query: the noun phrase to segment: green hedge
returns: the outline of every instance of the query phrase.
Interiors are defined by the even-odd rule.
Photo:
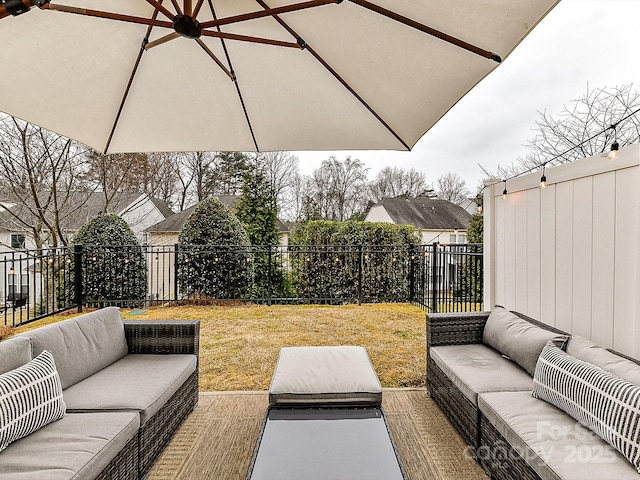
[[[290,249],[292,253],[293,287],[298,297],[330,302],[334,299],[357,299],[364,302],[388,301],[408,301],[410,292],[409,273],[412,250],[420,241],[420,237],[411,226],[356,221],[340,222],[318,220],[306,222],[298,227],[293,233],[290,240]]]

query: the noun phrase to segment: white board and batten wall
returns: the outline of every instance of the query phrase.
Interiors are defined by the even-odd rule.
[[[501,199],[505,184],[497,180],[485,182],[493,185],[485,189],[484,199],[485,259],[485,305],[502,305],[509,309],[518,311],[568,332],[590,338],[598,344],[640,359],[640,144],[620,148],[619,158],[611,160],[604,156],[589,157],[573,163],[546,169],[547,188],[540,188],[541,171],[506,181],[507,199]]]

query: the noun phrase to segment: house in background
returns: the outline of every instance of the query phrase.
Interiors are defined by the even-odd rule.
[[[392,223],[402,225],[412,225],[422,234],[422,244],[430,244],[435,242],[443,244],[459,244],[467,242],[466,233],[471,220],[471,214],[463,208],[446,200],[424,196],[412,197],[399,196],[394,198],[386,198],[371,207],[365,217],[365,221]]]
[[[197,206],[196,204],[180,212],[174,214],[159,222],[145,229],[146,243],[153,246],[174,245],[178,243],[178,236],[180,231]],[[280,234],[280,244],[284,246],[288,245],[289,228],[280,220],[276,218],[276,224]],[[237,195],[215,195],[229,210],[233,210],[239,198]]]
[[[132,230],[139,242],[143,243],[144,229],[174,214],[165,202],[143,193],[133,192],[116,193],[110,200],[106,209],[107,213],[116,213],[123,218]],[[29,225],[35,224],[37,220],[29,208],[22,205],[3,201],[0,208],[0,252],[30,249],[34,249],[35,245]],[[67,203],[60,208],[61,227],[65,240],[69,241],[87,222],[105,210],[106,198],[103,192],[94,192],[88,195],[82,194],[71,197]],[[52,219],[55,213],[51,212]]]
[[[179,233],[197,206],[196,204],[161,221],[145,229],[146,242],[151,248],[153,261],[148,263],[148,280],[149,290],[157,295],[153,300],[157,301],[175,298],[176,285],[175,246],[178,242]],[[216,196],[229,210],[233,210],[239,197],[235,195],[218,195]],[[277,218],[276,223],[280,233],[280,244],[284,246],[288,245],[288,227]]]
[[[32,250],[36,247],[30,227],[38,221],[29,208],[23,205],[4,201],[0,205],[0,305],[21,306],[30,302],[29,297],[40,298],[42,288],[41,273],[36,269],[27,267],[28,263],[23,260],[28,254],[24,250]],[[120,215],[126,221],[141,244],[144,237],[144,229],[160,221],[173,213],[167,204],[146,194],[134,193],[118,193],[110,200],[106,211]],[[60,210],[62,233],[68,242],[84,224],[105,210],[106,198],[103,192],[94,192],[89,195],[79,194],[76,198],[70,197],[68,204]]]

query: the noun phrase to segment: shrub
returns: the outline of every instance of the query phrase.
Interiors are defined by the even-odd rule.
[[[420,237],[411,226],[403,226],[386,223],[379,223],[356,221],[339,222],[327,221],[310,221],[299,226],[293,233],[291,239],[291,250],[294,258],[293,265],[298,296],[329,301],[333,299],[357,299],[364,302],[392,300],[397,301],[405,301],[409,299],[409,272],[413,246],[419,244]]]
[[[178,238],[179,251],[178,258],[178,281],[182,294],[191,297],[198,295],[216,298],[244,298],[247,294],[251,276],[250,245],[246,232],[235,215],[214,196],[201,201],[183,227]]]
[[[102,305],[113,304],[132,307],[143,304],[147,290],[147,272],[145,256],[133,232],[124,220],[116,214],[101,214],[88,222],[77,232],[72,241],[72,250],[77,245],[82,245],[83,254],[82,275],[83,297],[85,303]],[[74,295],[74,278],[70,275],[67,295]],[[72,273],[74,269],[73,262],[69,269]]]

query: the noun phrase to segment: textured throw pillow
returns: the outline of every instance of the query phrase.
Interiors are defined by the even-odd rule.
[[[12,442],[26,436],[44,426],[64,416],[66,408],[63,398],[61,383],[55,365],[53,357],[48,351],[44,351],[28,363],[16,369],[0,375],[0,453]]]
[[[567,344],[568,335],[559,334],[537,326],[519,317],[513,313],[497,305],[490,314],[483,331],[483,342],[509,358],[533,376],[540,353],[546,344],[550,341],[562,348]]]
[[[592,430],[629,460],[640,474],[640,387],[624,380],[591,364],[574,358],[550,343],[544,347],[536,367],[533,383],[532,396],[546,401],[561,409],[583,425]]]

